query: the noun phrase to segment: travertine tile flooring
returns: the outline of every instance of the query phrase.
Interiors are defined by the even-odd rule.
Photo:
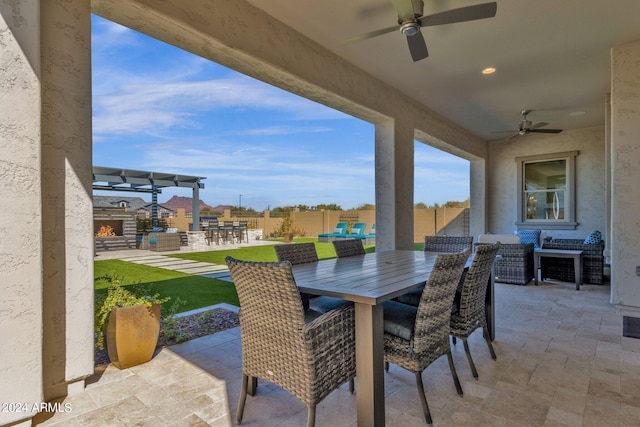
[[[479,372],[480,380],[473,380],[460,342],[452,351],[464,391],[463,398],[456,394],[446,360],[442,358],[429,367],[423,375],[428,399],[436,426],[640,426],[640,340],[621,337],[622,319],[618,309],[609,303],[609,286],[584,285],[579,292],[572,283],[546,282],[537,287],[496,284],[497,337],[494,344],[498,357],[497,361],[491,360],[480,331],[470,338],[471,350]],[[89,379],[85,392],[65,399],[72,410],[66,413],[41,414],[35,425],[88,426],[234,426],[241,373],[240,329],[236,328],[162,350],[150,363],[122,371],[110,366]],[[306,420],[306,408],[300,401],[277,387],[261,382],[256,397],[248,397],[242,426],[303,426]],[[385,379],[387,426],[424,426],[413,375],[392,365]],[[356,426],[356,400],[345,385],[327,397],[317,408],[317,426]]]

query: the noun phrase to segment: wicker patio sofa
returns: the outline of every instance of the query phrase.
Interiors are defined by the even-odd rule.
[[[153,232],[148,234],[148,247],[150,251],[175,251],[180,250],[180,245],[181,241],[179,233],[165,233]]]
[[[498,254],[499,255],[494,264],[496,282],[521,285],[525,285],[534,279],[534,243],[520,243],[520,236],[513,234],[481,234],[478,238],[478,242],[474,244],[474,247],[484,244],[500,242],[501,244]]]
[[[578,250],[583,251],[582,272],[582,279],[584,283],[600,285],[604,284],[604,258],[603,254],[605,242],[601,240],[599,243],[585,244],[583,239],[554,239],[543,244],[543,249]],[[554,279],[567,282],[575,282],[574,264],[572,259],[546,257],[542,257],[540,261],[541,273],[541,278],[546,279]]]

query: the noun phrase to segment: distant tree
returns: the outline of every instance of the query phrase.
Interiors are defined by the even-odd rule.
[[[363,204],[357,207],[356,206],[356,210],[375,210],[375,205],[373,204]]]
[[[250,207],[242,206],[243,207],[234,206],[230,206],[230,210],[234,212],[241,213],[256,213],[255,209]]]
[[[272,213],[281,214],[286,213],[284,212],[289,212],[294,208],[291,206],[284,206],[282,207],[276,207],[272,209],[271,210]]]
[[[316,210],[331,210],[336,211],[343,210],[340,206],[334,203],[330,204],[320,204],[315,207]]]
[[[429,207],[423,202],[418,202],[420,203],[417,203],[413,206],[417,209],[426,209]]]
[[[307,211],[312,209],[309,206],[301,204],[300,204],[295,207],[297,208],[301,211]]]
[[[467,199],[466,200],[461,202],[459,201],[447,201],[443,206],[443,207],[450,208],[466,208],[470,207],[470,201],[471,200]]]

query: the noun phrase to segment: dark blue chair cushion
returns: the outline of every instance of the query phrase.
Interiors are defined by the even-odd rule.
[[[315,311],[307,309],[304,311],[305,323],[310,323],[314,320],[323,315],[322,314],[322,313]]]
[[[420,288],[399,296],[395,300],[401,303],[408,304],[416,307],[419,305],[423,290],[423,288]]]
[[[387,301],[383,303],[384,323],[384,332],[410,341],[413,337],[417,311],[417,307],[393,301]]]
[[[309,301],[309,308],[314,311],[321,313],[325,313],[341,306],[348,303],[348,301],[341,299],[333,297],[327,296],[319,296],[317,297],[312,297]]]

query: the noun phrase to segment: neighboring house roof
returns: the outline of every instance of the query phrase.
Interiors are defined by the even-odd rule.
[[[192,212],[192,198],[188,197],[174,195],[172,198],[162,204],[165,207],[169,209],[176,210],[180,208],[185,209],[185,212]],[[201,200],[199,202],[200,210],[207,208],[212,211],[217,210]]]
[[[94,207],[121,207],[121,203],[123,202],[127,203],[127,210],[136,211],[142,209],[149,211],[152,211],[152,204],[139,197],[106,196],[94,196],[93,200],[94,202]],[[158,208],[174,212],[175,210],[162,204],[158,204]]]
[[[173,212],[175,212],[176,211],[167,207],[163,204],[158,204],[158,206],[160,209],[167,210]],[[150,203],[140,208],[145,209],[151,211],[152,209],[152,204]]]
[[[120,207],[122,202],[127,203],[127,209],[134,210],[144,207],[150,203],[139,197],[108,196],[94,196],[93,201],[94,207]]]

